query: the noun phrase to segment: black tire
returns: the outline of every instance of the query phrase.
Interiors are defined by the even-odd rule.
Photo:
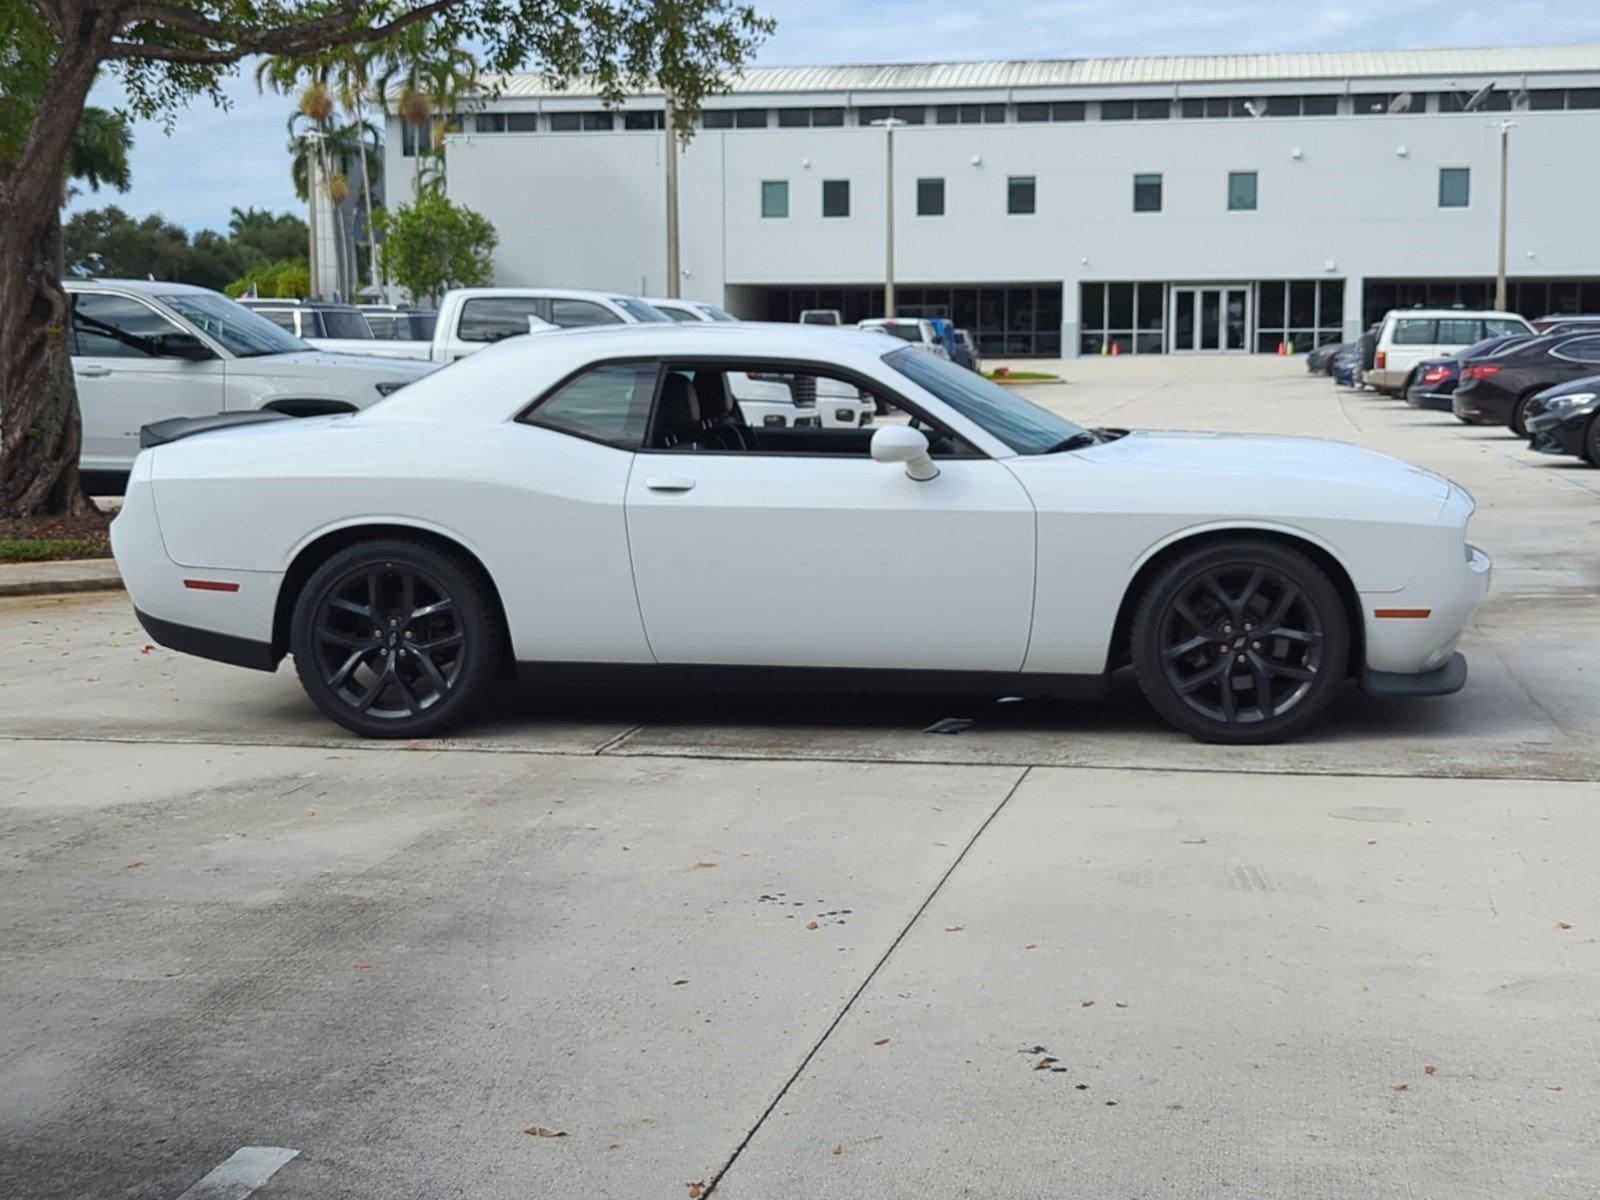
[[[1206,543],[1178,556],[1161,570],[1138,600],[1131,632],[1131,654],[1135,675],[1152,708],[1172,726],[1202,742],[1248,744],[1281,741],[1297,735],[1321,716],[1345,680],[1350,650],[1349,613],[1327,573],[1303,553],[1266,539],[1240,537]],[[1261,627],[1269,625],[1275,636],[1262,636]]]
[[[423,542],[396,538],[357,543],[334,554],[310,576],[297,598],[291,621],[291,649],[302,685],[319,710],[346,728],[369,738],[414,738],[437,735],[468,717],[498,673],[503,652],[502,637],[489,585],[472,563]]]
[[[1586,428],[1583,446],[1583,456],[1591,465],[1600,466],[1600,413],[1590,419]]]
[[[1514,404],[1508,419],[1508,424],[1512,433],[1524,440],[1530,437],[1526,427],[1526,411],[1535,392],[1529,392],[1518,399]]]

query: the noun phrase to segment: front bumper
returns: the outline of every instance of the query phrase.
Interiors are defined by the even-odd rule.
[[[1431,675],[1449,664],[1468,622],[1487,593],[1493,568],[1489,554],[1470,545],[1464,558],[1459,541],[1452,550],[1441,543],[1422,549],[1410,584],[1396,592],[1361,592],[1365,644],[1364,683],[1370,676],[1380,683],[1389,675],[1416,677]]]
[[[1530,435],[1529,448],[1539,453],[1585,457],[1585,437],[1590,421],[1597,419],[1594,410],[1586,408],[1576,410],[1568,409],[1531,416],[1525,421]]]
[[[1400,698],[1427,697],[1454,694],[1462,689],[1468,677],[1467,661],[1460,652],[1453,652],[1443,664],[1431,671],[1415,674],[1406,674],[1367,670],[1362,675],[1360,687],[1371,696]]]

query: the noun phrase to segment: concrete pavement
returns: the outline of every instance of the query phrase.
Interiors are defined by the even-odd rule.
[[[1346,696],[1316,738],[1284,748],[1201,748],[1161,728],[1125,682],[1106,706],[751,697],[669,705],[629,696],[500,694],[488,719],[446,743],[360,743],[316,716],[287,669],[266,677],[152,648],[117,593],[0,603],[0,1196],[174,1198],[244,1146],[298,1150],[254,1194],[261,1197],[687,1196],[693,1183],[728,1197],[1030,1196],[1589,1197],[1600,1185],[1588,1146],[1600,1104],[1592,999],[1597,979],[1596,561],[1600,474],[1530,456],[1509,438],[1346,394],[1280,360],[1122,359],[1066,365],[1069,383],[1035,395],[1085,422],[1306,432],[1363,441],[1457,478],[1479,498],[1475,538],[1497,557],[1496,588],[1467,641],[1474,677],[1460,697],[1407,704]],[[959,737],[918,732],[946,714],[977,718]]]

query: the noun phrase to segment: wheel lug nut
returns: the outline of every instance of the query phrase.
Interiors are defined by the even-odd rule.
[[[1237,662],[1242,663],[1246,661],[1246,656],[1240,653],[1237,657]]]
[[[1252,642],[1252,648],[1256,650],[1261,650],[1261,643],[1257,642]]]

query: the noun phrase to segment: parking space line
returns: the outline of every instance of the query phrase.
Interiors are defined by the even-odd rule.
[[[299,1150],[275,1147],[250,1146],[241,1148],[184,1192],[177,1200],[243,1200],[262,1186],[283,1166],[299,1154]]]
[[[714,1193],[722,1180],[836,1029],[916,924],[978,840],[1000,814],[1030,775],[1034,768],[1028,765],[1021,772],[997,804],[966,842],[900,931],[841,1008],[723,1164],[711,1178],[709,1184],[700,1195],[707,1198]]]

